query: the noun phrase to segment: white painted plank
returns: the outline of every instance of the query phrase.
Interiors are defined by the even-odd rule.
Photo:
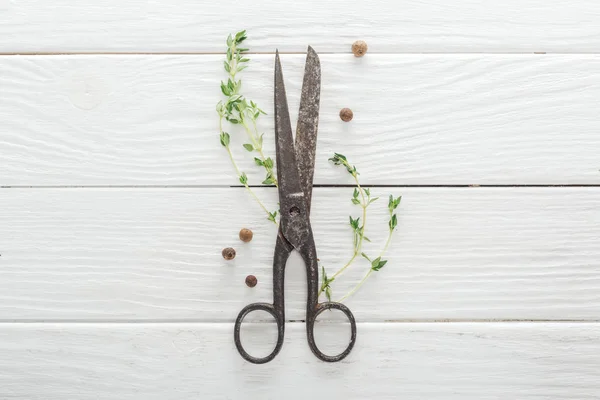
[[[271,363],[258,366],[243,362],[233,344],[231,324],[5,324],[0,327],[0,394],[3,398],[32,400],[53,398],[104,399],[135,400],[192,399],[298,399],[315,398],[348,399],[465,399],[596,399],[600,388],[598,377],[600,332],[599,324],[528,324],[359,324],[356,347],[346,360],[334,364],[319,362],[307,348],[304,324],[287,324],[286,338],[282,351]],[[345,325],[323,324],[319,328],[324,342],[331,343],[345,335]],[[251,329],[256,338],[273,325],[258,324]],[[257,346],[253,350],[267,350],[266,345]]]
[[[163,189],[0,189],[0,320],[165,320],[232,321],[242,307],[251,302],[271,300],[272,259],[276,230],[242,189]],[[405,196],[398,212],[399,227],[388,255],[389,263],[347,302],[359,321],[446,319],[459,320],[513,319],[600,320],[600,212],[600,188],[473,188],[439,189],[394,188],[372,190],[385,198],[389,192]],[[359,215],[357,207],[350,204],[351,188],[317,188],[314,193],[312,217],[319,257],[330,274],[351,256],[352,240],[347,223],[349,214]],[[288,265],[286,283],[287,318],[304,319],[306,282],[303,264],[295,253]],[[386,200],[373,204],[366,232],[373,242],[364,249],[372,255],[380,251],[387,233]],[[369,268],[365,260],[361,259],[333,284],[335,299],[350,289]],[[274,189],[257,189],[258,194],[273,209],[278,197]],[[237,236],[241,227],[250,227],[256,235],[250,244],[242,244]],[[223,260],[220,249],[230,246],[237,248],[239,254],[233,262]],[[256,274],[260,284],[252,290],[243,282],[247,274]]]
[[[323,83],[321,115],[315,183],[351,183],[349,176],[326,161],[334,151],[345,153],[358,166],[364,184],[600,184],[598,100],[600,96],[600,56],[432,55],[379,55],[358,60],[346,55],[322,55]],[[238,183],[233,170],[218,140],[218,125],[214,106],[221,95],[217,84],[223,77],[221,56],[129,56],[5,56],[0,59],[0,185],[182,185],[195,184],[226,185]],[[247,94],[271,112],[273,56],[257,54],[244,80]],[[297,114],[304,57],[296,54],[282,57],[293,118]],[[246,135],[233,129],[235,151],[244,171],[249,172],[251,183],[259,184],[265,178],[241,145]],[[265,146],[268,154],[274,155],[272,115],[260,122],[267,138]],[[341,107],[352,107],[355,119],[346,125],[337,117]]]
[[[0,4],[0,52],[222,52],[224,38],[230,32],[245,28],[250,32],[252,50],[273,52],[276,47],[286,51],[303,51],[308,42],[326,52],[349,52],[351,43],[357,39],[366,39],[372,52],[598,52],[600,48],[600,29],[597,22],[600,15],[600,6],[596,0],[567,1],[521,0],[507,0],[500,2],[490,0],[374,1],[310,0],[299,2],[285,2],[274,0],[262,0],[251,4],[235,1],[225,7],[219,2],[200,0],[154,1],[132,0],[57,0],[50,2],[2,0]]]

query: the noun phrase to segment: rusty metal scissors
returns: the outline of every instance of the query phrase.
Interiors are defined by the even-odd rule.
[[[318,359],[329,362],[335,362],[344,359],[353,348],[356,338],[356,324],[353,314],[345,305],[335,302],[318,303],[319,276],[317,254],[309,216],[310,212],[319,111],[321,72],[319,58],[315,51],[309,46],[306,60],[295,143],[293,137],[279,54],[276,52],[274,91],[276,157],[277,167],[278,189],[280,204],[280,222],[276,242],[273,265],[273,303],[257,303],[249,304],[241,310],[235,322],[234,331],[235,344],[242,357],[249,362],[260,364],[271,361],[279,352],[283,344],[285,323],[284,280],[286,262],[294,249],[299,252],[306,266],[308,290],[306,316],[307,339],[310,348]],[[259,310],[266,311],[274,317],[278,327],[278,338],[274,350],[268,356],[260,358],[251,356],[243,347],[240,340],[240,331],[243,320],[250,312]],[[326,355],[319,350],[314,340],[314,327],[317,316],[328,309],[337,309],[345,314],[351,324],[351,337],[347,348],[340,354],[333,356]]]

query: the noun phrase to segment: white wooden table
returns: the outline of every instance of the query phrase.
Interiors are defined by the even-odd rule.
[[[0,399],[6,399],[397,399],[600,399],[600,2],[593,0],[296,1],[264,0],[253,2],[106,0],[0,0]],[[245,92],[271,112],[274,48],[281,50],[292,116],[296,117],[306,45],[310,44],[319,52],[324,75],[312,219],[321,260],[329,269],[341,264],[351,252],[351,235],[345,223],[352,209],[349,177],[326,161],[335,150],[348,156],[360,168],[362,181],[378,195],[403,195],[397,231],[386,266],[347,302],[358,320],[358,339],[352,355],[336,365],[319,362],[308,349],[302,321],[306,283],[300,260],[293,256],[286,275],[287,327],[284,349],[272,363],[258,366],[243,362],[232,343],[233,319],[247,302],[269,300],[275,231],[241,187],[219,142],[215,104],[219,97],[225,36],[248,28],[252,62],[244,74]],[[347,326],[325,314],[317,336],[325,346],[347,335]],[[372,208],[370,237],[375,248],[385,239],[385,204]],[[273,324],[255,324],[246,332],[255,348],[266,350]],[[345,292],[364,275],[366,264],[357,264],[336,284],[335,291]],[[368,41],[369,53],[359,60],[348,51],[356,38]],[[273,154],[272,116],[261,119],[268,151]],[[251,227],[256,237],[249,245],[238,241],[239,228]],[[236,261],[226,263],[219,253],[226,245],[238,248]],[[271,188],[258,188],[259,194],[274,208],[278,194]],[[353,108],[355,120],[344,125],[337,115],[341,107]],[[256,183],[260,175],[249,157],[241,166]],[[260,281],[254,290],[244,286],[244,277],[252,272]],[[234,136],[234,150],[242,141]]]

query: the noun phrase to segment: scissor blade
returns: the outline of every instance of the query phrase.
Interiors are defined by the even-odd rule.
[[[274,92],[275,118],[275,129],[276,151],[277,173],[280,202],[286,197],[293,193],[297,197],[298,192],[303,193],[298,172],[297,163],[287,99],[279,55],[278,51],[276,54]]]
[[[301,185],[297,163],[285,88],[279,55],[278,51],[276,55],[274,89],[275,127],[276,156],[278,185],[280,209],[280,230],[284,237],[294,248],[298,249],[310,234],[310,227],[308,215],[309,211],[306,206],[305,194]]]
[[[307,54],[302,90],[295,142],[296,156],[300,178],[300,182],[306,198],[307,209],[310,210],[314,172],[315,158],[319,113],[321,81],[321,70],[319,58],[313,48],[309,46]]]

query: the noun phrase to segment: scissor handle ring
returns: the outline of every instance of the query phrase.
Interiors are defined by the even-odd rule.
[[[316,357],[323,361],[330,362],[336,362],[345,358],[351,351],[354,346],[356,339],[356,322],[351,310],[342,303],[334,302],[325,302],[317,305],[317,308],[310,320],[307,320],[307,333],[309,346]],[[323,311],[331,309],[336,309],[342,311],[347,317],[351,327],[351,336],[350,341],[346,349],[337,355],[333,356],[326,355],[319,350],[314,339],[314,326],[317,318]]]
[[[284,334],[284,324],[283,322],[276,312],[274,306],[268,303],[252,303],[243,308],[236,319],[234,327],[234,339],[237,349],[242,357],[249,362],[256,364],[262,364],[271,361],[279,352],[283,344]],[[240,333],[242,322],[247,315],[254,311],[266,311],[274,317],[277,324],[278,332],[278,338],[274,349],[271,354],[261,358],[252,356],[244,349],[240,339]]]

